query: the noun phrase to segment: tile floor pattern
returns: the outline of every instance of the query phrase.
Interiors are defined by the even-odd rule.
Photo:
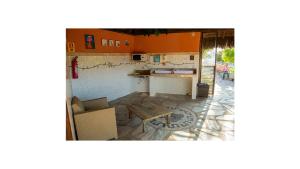
[[[215,90],[215,95],[207,98],[198,98],[192,101],[191,96],[164,94],[158,94],[154,97],[149,97],[148,93],[133,93],[110,102],[111,105],[115,106],[116,110],[119,140],[234,140],[234,82],[227,80],[223,80],[217,75]],[[142,104],[147,102],[150,102],[163,105],[167,104],[179,109],[181,108],[186,109],[195,113],[197,118],[195,123],[186,129],[175,131],[154,127],[148,121],[145,125],[145,132],[142,132],[142,120],[135,116],[131,119],[128,118],[128,111],[126,106],[127,104],[138,103]]]

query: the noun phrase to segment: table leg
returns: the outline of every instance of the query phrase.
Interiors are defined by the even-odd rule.
[[[167,124],[170,124],[170,115],[166,115],[168,116],[165,116]]]
[[[145,127],[144,129],[145,125],[143,120],[142,124],[143,130],[143,134],[145,131]]]
[[[132,117],[132,113],[129,109],[128,114],[130,120]]]

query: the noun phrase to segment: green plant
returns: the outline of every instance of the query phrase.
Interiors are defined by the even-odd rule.
[[[224,49],[222,55],[222,60],[226,63],[234,63],[234,48],[226,48],[228,49]]]
[[[222,50],[218,50],[217,53],[216,58],[218,63],[219,62],[223,62],[222,55],[223,50],[222,52]]]
[[[234,67],[230,67],[229,69],[229,73],[234,73],[235,71]]]

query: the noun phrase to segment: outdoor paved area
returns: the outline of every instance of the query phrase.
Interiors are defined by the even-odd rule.
[[[115,106],[117,119],[119,140],[234,140],[234,82],[227,80],[223,80],[217,75],[215,90],[215,95],[207,98],[198,98],[192,101],[191,96],[164,94],[158,94],[154,97],[150,97],[148,93],[133,93],[124,97],[122,97],[110,102],[111,105]],[[131,104],[147,104],[152,103],[157,104],[173,112],[169,125],[166,124],[165,118],[160,118],[150,121],[145,124],[145,132],[143,132],[142,124],[142,120],[135,116],[129,119],[126,105]]]

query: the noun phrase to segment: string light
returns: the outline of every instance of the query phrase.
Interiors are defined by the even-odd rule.
[[[103,64],[98,64],[90,67],[86,66],[88,67],[83,67],[77,66],[78,69],[83,69],[81,70],[88,69],[92,69],[97,67],[98,69],[101,66],[106,66],[110,68],[117,67],[124,65],[140,64],[144,63],[147,68],[149,64],[150,65],[164,65],[161,63],[153,63],[142,61],[138,62],[130,62],[124,63],[114,64],[111,62],[106,62]],[[177,66],[184,65],[194,65],[194,63],[178,63],[166,62],[166,64]],[[69,66],[67,67],[71,67],[73,66]]]

